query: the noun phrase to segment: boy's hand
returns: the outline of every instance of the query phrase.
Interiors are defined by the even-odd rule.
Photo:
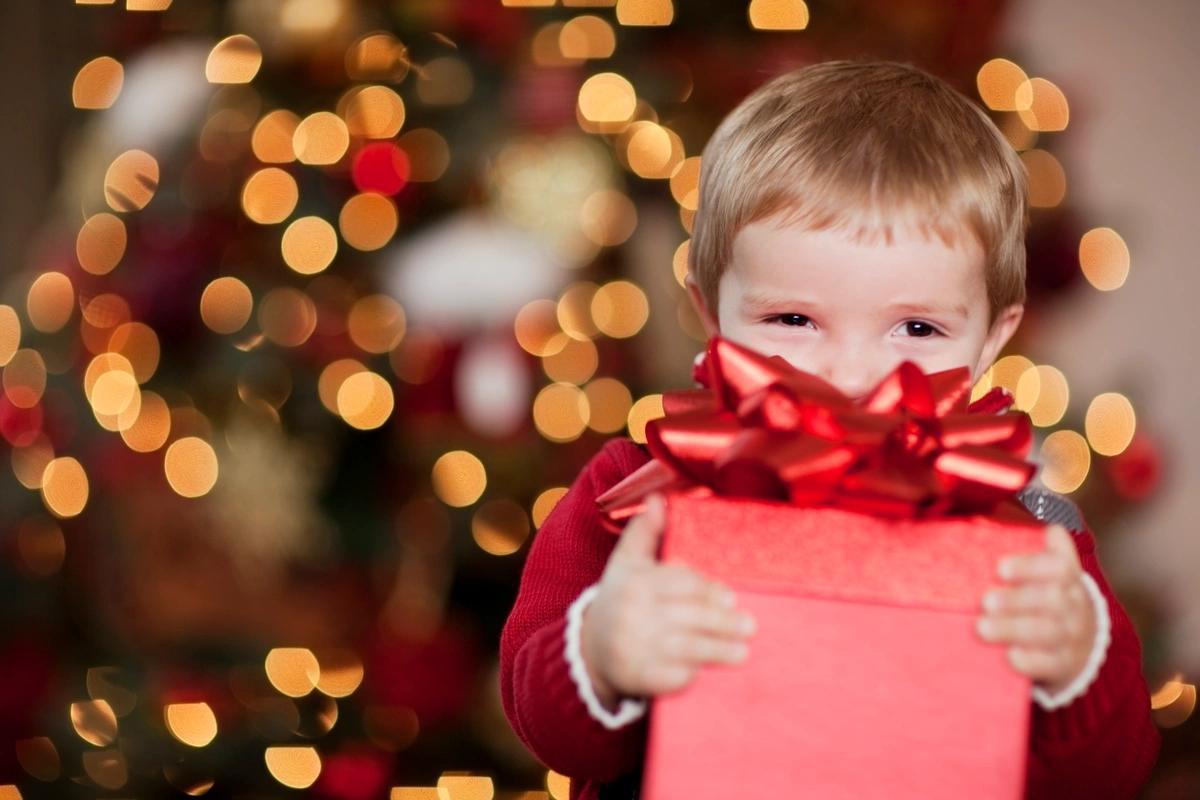
[[[1008,658],[1015,670],[1028,676],[1050,693],[1061,691],[1082,671],[1092,648],[1097,626],[1094,608],[1081,579],[1082,568],[1070,534],[1061,526],[1055,525],[1048,528],[1046,550],[1040,553],[1008,557],[1000,562],[1000,576],[1010,582],[1010,587],[988,591],[983,600],[984,613],[977,622],[977,631],[985,641],[1009,643]]]
[[[660,495],[651,496],[645,511],[629,521],[611,555],[600,582],[598,594],[584,613],[581,632],[581,652],[599,700],[611,708],[620,695],[640,696],[655,695],[682,688],[690,682],[701,664],[717,662],[736,665],[748,655],[746,639],[755,627],[752,617],[734,609],[735,597],[731,590],[682,565],[663,565],[656,561],[657,546],[665,524],[665,505]]]

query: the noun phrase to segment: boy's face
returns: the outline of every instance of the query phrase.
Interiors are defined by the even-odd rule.
[[[897,229],[890,244],[882,240],[856,243],[845,232],[834,230],[811,231],[766,220],[745,226],[734,238],[731,262],[720,281],[716,318],[705,308],[697,286],[689,281],[690,292],[707,330],[769,355],[779,355],[798,368],[821,376],[852,398],[861,398],[902,361],[911,359],[927,373],[967,365],[974,380],[988,367],[1020,323],[1023,307],[1017,304],[1001,311],[989,327],[989,306],[984,277],[984,254],[975,236],[959,236],[953,248],[932,233],[928,238],[918,231]]]

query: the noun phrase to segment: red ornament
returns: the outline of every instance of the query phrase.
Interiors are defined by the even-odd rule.
[[[37,438],[42,429],[44,416],[40,403],[30,408],[21,408],[12,404],[6,395],[0,394],[0,434],[14,447],[23,447],[31,445]]]
[[[1139,432],[1134,437],[1127,448],[1119,454],[1105,461],[1108,474],[1117,493],[1122,497],[1131,501],[1141,501],[1150,496],[1159,486],[1162,476],[1162,456],[1156,443],[1149,437]]]
[[[410,173],[410,166],[407,154],[392,142],[376,142],[363,147],[354,157],[352,171],[354,184],[360,192],[376,192],[388,195],[396,195],[408,184]]]

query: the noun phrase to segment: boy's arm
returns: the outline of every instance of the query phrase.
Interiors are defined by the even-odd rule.
[[[1091,576],[1106,599],[1111,625],[1111,643],[1095,680],[1083,695],[1067,705],[1049,712],[1035,703],[1032,715],[1030,758],[1027,775],[1026,797],[1030,800],[1084,798],[1134,798],[1147,780],[1159,752],[1160,736],[1152,721],[1148,689],[1142,673],[1141,649],[1137,634],[1099,567],[1093,535],[1086,530],[1073,533],[1083,569]]]
[[[645,745],[646,725],[645,717],[611,730],[591,715],[572,677],[565,653],[568,609],[586,588],[599,580],[617,538],[602,527],[594,498],[645,462],[648,456],[629,439],[613,439],[589,463],[540,528],[526,560],[517,599],[501,636],[500,677],[503,706],[513,729],[537,757],[554,770],[570,777],[607,782],[640,766]]]

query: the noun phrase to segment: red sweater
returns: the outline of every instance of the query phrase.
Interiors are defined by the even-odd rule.
[[[571,778],[570,800],[598,800],[603,785],[640,768],[646,741],[647,716],[616,730],[607,729],[591,717],[569,674],[563,650],[567,608],[587,587],[599,580],[617,538],[602,527],[594,498],[649,460],[645,451],[628,439],[613,439],[591,460],[539,530],[526,561],[516,602],[502,633],[500,655],[502,701],[507,715],[518,736],[548,767]],[[1157,757],[1161,737],[1151,721],[1148,691],[1141,669],[1141,647],[1135,631],[1101,572],[1090,531],[1078,531],[1074,537],[1083,566],[1107,597],[1113,636],[1101,670],[1085,694],[1064,707],[1050,712],[1033,703],[1026,794],[1029,799],[1130,798],[1144,785]]]

